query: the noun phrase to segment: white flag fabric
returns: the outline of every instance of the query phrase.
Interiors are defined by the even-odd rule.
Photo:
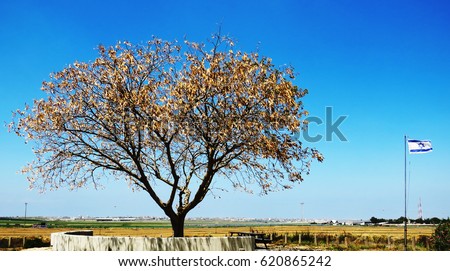
[[[408,139],[407,144],[408,144],[409,152],[410,154],[427,153],[432,151],[433,150],[432,146],[431,141],[427,140],[418,140]]]

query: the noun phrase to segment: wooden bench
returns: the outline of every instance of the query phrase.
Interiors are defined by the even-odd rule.
[[[266,249],[268,249],[267,244],[272,242],[271,241],[271,240],[267,238],[266,238],[264,233],[246,232],[233,232],[235,231],[231,232],[230,233],[231,236],[235,235],[240,236],[253,236],[255,239],[255,248],[258,248],[256,244],[261,243],[263,243]]]

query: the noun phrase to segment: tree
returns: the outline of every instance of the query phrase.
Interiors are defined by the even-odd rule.
[[[37,158],[23,169],[31,186],[46,190],[68,185],[72,190],[92,183],[96,188],[104,177],[113,176],[118,179],[126,179],[132,188],[146,191],[170,219],[175,237],[183,236],[185,216],[202,201],[213,187],[213,179],[218,176],[249,192],[249,184],[258,184],[262,193],[291,188],[293,183],[302,182],[302,174],[307,174],[312,160],[322,161],[323,157],[316,149],[305,148],[295,135],[307,124],[302,118],[307,114],[302,105],[301,98],[308,93],[290,82],[295,78],[293,67],[275,68],[270,58],[260,56],[256,53],[234,52],[233,40],[215,34],[207,45],[187,41],[182,44],[154,39],[144,44],[134,45],[128,42],[119,42],[112,47],[98,46],[99,56],[92,63],[77,62],[51,75],[51,79],[41,86],[47,98],[34,101],[33,105],[17,111],[9,128],[20,136],[35,143],[34,152]],[[169,188],[160,192],[161,184]]]
[[[386,220],[382,218],[371,217],[370,220],[371,223],[376,224],[384,222],[386,222]]]

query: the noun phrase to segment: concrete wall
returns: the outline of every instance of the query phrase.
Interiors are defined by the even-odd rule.
[[[77,231],[75,232],[63,232],[51,234],[51,244],[54,251],[249,251],[255,249],[255,241],[254,237],[195,237],[173,238],[132,237],[115,237],[93,236],[93,231]]]

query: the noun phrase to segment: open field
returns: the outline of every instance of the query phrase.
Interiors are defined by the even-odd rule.
[[[302,245],[302,249],[321,249],[358,250],[362,249],[377,250],[401,250],[403,242],[403,226],[348,226],[314,225],[274,224],[248,222],[212,221],[188,221],[186,224],[185,235],[190,237],[197,236],[201,237],[206,236],[229,236],[231,232],[253,232],[264,233],[271,238],[273,247],[298,247]],[[168,221],[125,221],[109,222],[87,221],[46,221],[46,227],[40,228],[31,227],[39,224],[43,221],[35,220],[20,221],[16,220],[0,220],[0,242],[17,243],[16,247],[20,247],[20,242],[26,247],[32,247],[34,243],[50,244],[50,234],[54,232],[87,229],[94,230],[94,235],[107,236],[133,236],[166,237],[172,236],[172,231]],[[434,226],[425,226],[409,225],[408,230],[409,243],[415,248],[425,250],[429,248],[429,239],[434,231]],[[26,245],[26,241],[31,244]]]
[[[50,236],[51,232],[86,229],[94,230],[94,235],[138,236],[161,237],[170,237],[172,233],[171,227],[169,221],[118,221],[110,222],[88,221],[70,221],[14,220],[0,220],[0,237]],[[252,231],[270,234],[295,234],[302,233],[336,235],[343,235],[347,234],[365,236],[390,236],[396,238],[403,237],[403,225],[393,226],[344,226],[322,225],[310,225],[294,224],[246,222],[214,221],[197,221],[187,221],[185,225],[185,236],[226,236],[232,231]],[[434,226],[410,225],[408,228],[408,236],[418,236],[423,235],[430,236],[434,231]],[[46,227],[42,228],[34,228],[33,225],[38,225],[45,222]]]
[[[246,232],[251,231],[259,232],[269,234],[271,233],[280,235],[287,234],[291,235],[301,233],[339,235],[348,234],[366,236],[390,236],[396,238],[403,238],[403,228],[399,227],[381,227],[359,226],[255,226],[253,227],[222,227],[200,228],[188,228],[184,231],[186,236],[225,236],[234,231],[242,231]],[[138,236],[161,237],[170,237],[173,231],[169,228],[123,228],[115,227],[113,228],[86,228],[94,231],[94,235],[115,236]],[[49,237],[52,232],[75,230],[80,230],[80,228],[30,228],[0,227],[0,237],[29,237],[38,236]],[[408,237],[423,235],[431,236],[434,229],[433,227],[410,227],[408,230]]]

